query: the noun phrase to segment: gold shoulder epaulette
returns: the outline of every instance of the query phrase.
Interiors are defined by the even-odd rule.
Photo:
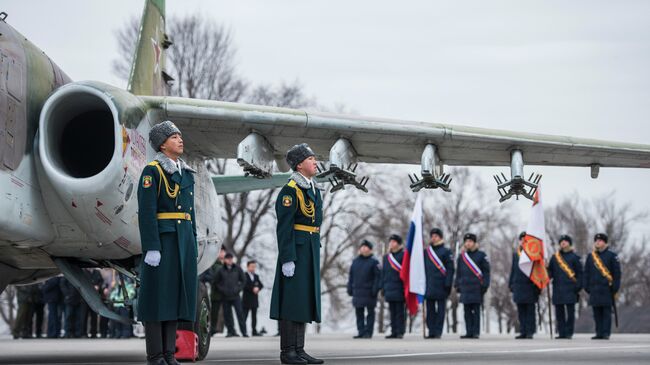
[[[312,224],[315,220],[315,204],[310,200],[305,198],[301,189],[297,185],[295,180],[290,180],[287,185],[295,190],[297,198],[298,198],[299,206],[303,215],[312,219]]]
[[[161,179],[165,186],[166,193],[169,198],[174,199],[177,197],[180,187],[178,184],[174,183],[174,187],[172,191],[168,180],[163,170],[158,161],[154,160],[147,165],[151,166],[155,166],[159,173]],[[158,196],[160,195],[160,191],[161,185],[159,181],[158,186]]]

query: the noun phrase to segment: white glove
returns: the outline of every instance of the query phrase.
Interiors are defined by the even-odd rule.
[[[282,265],[282,271],[283,275],[287,277],[291,277],[294,275],[295,269],[295,263],[293,262],[287,262]]]
[[[161,259],[161,255],[160,251],[147,251],[144,259],[145,263],[151,266],[155,267],[159,266],[160,261]]]

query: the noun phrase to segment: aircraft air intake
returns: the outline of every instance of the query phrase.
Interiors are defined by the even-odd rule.
[[[137,127],[148,128],[145,115],[145,107],[139,98],[127,92],[99,82],[77,82],[67,84],[59,88],[46,100],[41,112],[36,144],[38,161],[37,172],[42,183],[46,183],[55,194],[44,193],[44,200],[52,200],[47,207],[64,207],[83,232],[104,247],[117,245],[130,253],[139,252],[139,239],[136,222],[137,218],[137,181],[147,158],[147,143]],[[49,213],[54,216],[61,213],[60,209]]]
[[[109,105],[99,96],[86,91],[77,89],[56,98],[49,104],[49,108],[45,111],[45,127],[48,132],[43,134],[43,145],[46,149],[53,166],[62,173],[74,178],[88,178],[96,175],[106,168],[113,157],[115,146],[115,130],[113,114]]]

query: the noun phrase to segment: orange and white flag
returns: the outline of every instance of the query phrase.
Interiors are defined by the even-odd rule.
[[[545,263],[546,253],[545,244],[546,240],[545,235],[545,228],[544,213],[541,201],[541,191],[539,186],[534,196],[532,209],[524,240],[523,247],[519,261],[519,267],[522,272],[527,275],[534,284],[541,289],[547,286],[549,282],[549,277],[547,272]]]

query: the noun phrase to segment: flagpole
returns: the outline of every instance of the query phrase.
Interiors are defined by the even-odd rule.
[[[551,298],[550,291],[551,285],[549,282],[549,284],[546,288],[548,308],[549,322],[549,328],[550,338],[553,339],[553,332],[552,319],[552,315],[551,310],[552,312],[551,303]]]
[[[547,298],[547,303],[549,314],[549,331],[551,339],[553,339],[553,335],[552,314],[552,307],[550,289],[551,291],[551,283],[550,280],[546,288]],[[545,266],[548,267],[548,265],[545,261]]]

